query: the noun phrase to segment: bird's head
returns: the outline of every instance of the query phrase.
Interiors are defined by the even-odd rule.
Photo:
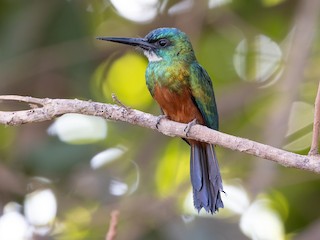
[[[133,38],[111,37],[99,37],[96,39],[102,40],[120,43],[129,45],[136,46],[142,49],[144,53],[150,62],[156,62],[164,60],[167,61],[181,60],[188,61],[192,62],[195,58],[191,43],[187,35],[183,32],[178,29],[174,28],[159,28],[154,30],[149,33],[143,38]]]

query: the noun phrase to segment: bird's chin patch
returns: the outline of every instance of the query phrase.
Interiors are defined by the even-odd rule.
[[[148,58],[149,62],[157,62],[162,60],[164,59],[158,56],[152,51],[144,51],[144,55]]]

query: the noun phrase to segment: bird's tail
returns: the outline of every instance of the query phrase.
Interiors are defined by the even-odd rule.
[[[190,166],[191,180],[193,188],[193,192],[194,206],[199,212],[203,206],[207,212],[215,213],[220,208],[224,207],[223,203],[221,199],[221,191],[223,191],[222,181],[219,167],[213,145],[204,143],[200,143],[196,142],[198,143],[191,144],[191,151]]]

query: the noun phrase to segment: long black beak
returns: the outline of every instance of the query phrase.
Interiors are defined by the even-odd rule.
[[[141,48],[146,50],[150,50],[154,48],[155,47],[144,38],[131,38],[113,37],[98,37],[95,39],[100,40],[109,41],[119,43],[133,46],[137,46]]]

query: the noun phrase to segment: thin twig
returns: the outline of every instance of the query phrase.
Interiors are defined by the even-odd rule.
[[[117,231],[118,219],[119,215],[119,211],[117,210],[113,210],[110,215],[111,217],[108,231],[106,235],[106,240],[114,240],[116,239]]]
[[[67,113],[77,113],[102,117],[106,119],[117,121],[122,121],[159,131],[167,136],[176,137],[181,137],[186,138],[184,130],[187,125],[185,124],[163,119],[157,127],[158,117],[133,109],[129,111],[120,106],[89,101],[65,99],[42,99],[19,96],[0,96],[0,100],[14,100],[36,102],[44,106],[43,107],[27,110],[8,112],[4,111],[0,111],[0,124],[15,126],[28,123],[48,121]],[[318,156],[311,156],[301,155],[286,151],[267,145],[246,139],[234,136],[213,130],[201,125],[195,125],[190,130],[187,138],[209,143],[245,153],[276,162],[284,166],[297,168],[314,172],[320,173],[320,161]]]
[[[120,101],[117,97],[115,93],[112,93],[112,98],[114,102],[123,107],[128,111],[132,108],[128,107]]]
[[[313,127],[313,136],[310,151],[309,150],[309,155],[314,155],[318,154],[319,135],[320,121],[320,81],[319,83],[318,90],[315,102],[314,120]]]

